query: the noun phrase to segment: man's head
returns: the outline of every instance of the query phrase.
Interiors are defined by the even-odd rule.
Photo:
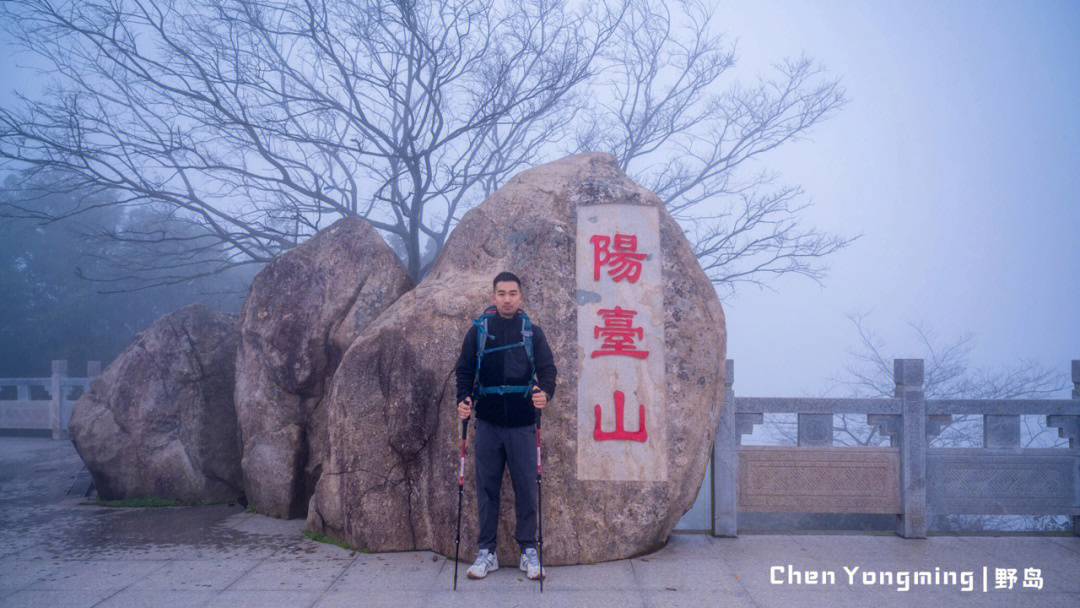
[[[505,271],[498,274],[493,281],[493,301],[497,308],[498,314],[504,318],[512,318],[520,307],[522,300],[521,280],[514,274]]]

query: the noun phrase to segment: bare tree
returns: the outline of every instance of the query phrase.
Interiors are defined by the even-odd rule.
[[[765,152],[801,136],[844,104],[843,91],[804,59],[779,65],[777,77],[752,87],[718,85],[735,56],[711,30],[712,11],[697,1],[685,3],[674,16],[662,5],[641,0],[585,0],[572,9],[560,0],[412,2],[405,0],[82,0],[11,0],[0,9],[6,29],[22,47],[42,60],[51,83],[41,96],[22,98],[17,109],[0,108],[0,162],[32,179],[43,171],[66,176],[51,185],[60,193],[116,191],[115,204],[168,209],[171,225],[196,224],[202,230],[169,230],[158,224],[112,236],[149,249],[146,259],[182,277],[218,272],[231,265],[264,263],[339,217],[360,214],[402,247],[408,270],[421,277],[460,216],[519,169],[547,160],[557,149],[611,150],[630,174],[659,194],[690,234],[703,265],[718,286],[793,271],[819,280],[825,269],[811,263],[851,241],[797,228],[798,187],[772,188],[774,176],[749,167]],[[32,206],[9,206],[1,211],[9,217],[55,220]],[[217,266],[191,265],[190,257],[219,260]],[[134,279],[149,269],[130,267]],[[177,256],[153,256],[176,248]]]
[[[409,271],[419,277],[423,240],[434,239],[440,246],[460,210],[531,157],[538,146],[558,134],[569,105],[563,102],[588,75],[592,58],[612,32],[607,14],[565,12],[548,0],[516,2],[497,7],[487,0],[432,3],[310,0],[304,2],[185,0],[179,2],[106,0],[60,3],[49,0],[27,0],[6,4],[7,24],[17,40],[47,60],[56,82],[55,93],[24,102],[24,112],[0,111],[0,157],[39,168],[60,169],[70,176],[66,188],[93,186],[123,191],[125,204],[164,203],[177,209],[177,219],[205,224],[243,258],[263,263],[331,220],[356,213],[405,242]],[[141,237],[156,242],[164,238],[156,228]]]
[[[998,369],[971,368],[968,358],[972,348],[972,334],[963,334],[950,343],[942,345],[933,331],[909,322],[909,326],[917,335],[924,364],[924,394],[927,399],[1028,399],[1051,398],[1067,388],[1065,373],[1046,367],[1035,360],[1022,360],[1013,366],[1003,365]],[[884,341],[864,325],[868,313],[853,312],[846,315],[859,332],[859,347],[848,351],[852,361],[846,367],[846,377],[831,379],[830,394],[841,388],[850,397],[873,397],[892,398],[895,391],[892,356],[886,355]],[[978,447],[981,443],[980,416],[954,416],[932,443],[935,447]],[[884,443],[877,430],[847,419],[853,417],[837,415],[833,440],[843,445],[874,445]],[[1050,447],[1062,445],[1052,430],[1032,422],[1030,417],[1021,417],[1024,422],[1023,445],[1027,447]]]
[[[579,149],[604,149],[613,152],[626,172],[659,195],[684,227],[703,268],[725,295],[732,295],[740,281],[765,287],[765,277],[789,273],[802,274],[820,282],[827,268],[820,260],[856,240],[799,227],[798,215],[809,203],[796,204],[803,191],[797,186],[777,185],[775,173],[753,169],[753,164],[772,149],[805,136],[811,128],[835,113],[847,102],[838,80],[823,78],[824,70],[805,57],[776,64],[775,75],[751,85],[720,85],[735,64],[736,49],[713,31],[714,7],[696,0],[680,1],[681,13],[671,14],[666,6],[631,5],[603,59],[604,67],[594,88],[600,92],[584,112],[590,118],[575,140]]]
[[[1037,361],[1023,360],[1011,367],[1003,365],[1000,369],[970,368],[969,358],[973,337],[969,332],[959,336],[950,343],[942,344],[934,332],[918,324],[908,322],[908,326],[915,332],[922,352],[914,354],[924,360],[924,396],[928,399],[1027,399],[1050,398],[1066,390],[1068,383],[1064,373],[1046,367]],[[843,376],[833,377],[821,396],[860,398],[893,398],[895,391],[893,360],[896,353],[889,354],[884,340],[865,324],[868,313],[852,312],[846,315],[859,333],[858,347],[846,351],[850,359]],[[888,440],[856,415],[838,414],[834,416],[834,443],[841,445],[866,446],[887,444]],[[956,415],[930,444],[935,447],[978,447],[981,443],[979,416]],[[1054,432],[1026,417],[1022,417],[1024,426],[1022,435],[1024,447],[1053,447],[1064,445]],[[767,422],[769,433],[783,443],[794,444],[797,440],[797,429],[795,421],[774,421]]]
[[[1037,361],[1023,359],[1013,366],[1003,365],[999,369],[971,368],[968,358],[972,348],[972,334],[964,334],[947,343],[942,343],[933,331],[909,322],[909,326],[916,334],[921,352],[912,355],[924,359],[924,394],[927,399],[1053,399],[1071,385],[1064,372],[1045,367]],[[847,352],[851,359],[843,376],[833,378],[824,394],[837,397],[892,398],[894,394],[893,359],[897,354],[889,354],[884,340],[866,326],[867,312],[846,314],[859,333],[859,345]],[[972,531],[988,529],[1064,529],[1065,519],[1052,516],[1034,516],[946,515],[938,518],[937,525],[946,529]],[[853,414],[835,414],[834,419],[833,442],[838,445],[861,446],[888,445],[889,439],[880,435],[877,427],[866,424],[865,417]],[[930,443],[931,447],[979,447],[982,443],[982,418],[976,415],[955,415],[942,427],[940,432]],[[1062,439],[1037,416],[1021,416],[1021,447],[1067,447],[1067,440]],[[797,442],[797,422],[767,417],[765,432],[782,443],[793,444]]]

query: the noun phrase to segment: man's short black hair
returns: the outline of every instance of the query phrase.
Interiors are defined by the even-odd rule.
[[[517,283],[519,291],[521,290],[521,280],[514,274],[508,271],[502,271],[493,279],[493,291],[499,282],[506,282],[511,281]]]

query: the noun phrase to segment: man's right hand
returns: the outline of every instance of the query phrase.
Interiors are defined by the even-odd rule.
[[[467,419],[471,414],[471,397],[467,397],[462,401],[458,403],[457,409],[459,416],[462,420]]]

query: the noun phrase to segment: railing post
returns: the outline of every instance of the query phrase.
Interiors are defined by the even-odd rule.
[[[49,412],[50,427],[52,432],[52,439],[57,440],[62,438],[63,433],[61,427],[61,410],[62,402],[64,397],[61,385],[61,379],[67,376],[68,364],[67,360],[52,360],[52,366],[51,389]]]
[[[712,532],[713,536],[737,536],[737,491],[738,471],[737,448],[740,436],[736,426],[736,412],[733,388],[734,362],[731,358],[725,361],[725,385],[722,409],[712,456],[713,494]]]
[[[923,359],[894,359],[895,397],[901,400],[901,492],[902,514],[898,517],[897,533],[904,538],[926,538],[926,450],[927,446],[926,425],[926,410],[923,389]]]
[[[1057,428],[1059,437],[1068,439],[1068,449],[1080,452],[1080,416],[1070,415],[1050,415],[1046,417],[1046,426]],[[1072,393],[1072,400],[1080,400],[1080,360],[1071,360],[1071,376],[1074,387]],[[1074,485],[1072,492],[1075,508],[1075,499],[1080,499],[1080,459],[1074,459],[1076,469],[1073,472]],[[1080,516],[1074,514],[1071,519],[1073,534],[1080,536]]]
[[[1074,387],[1072,393],[1072,399],[1076,400],[1080,400],[1080,360],[1071,360],[1071,374]],[[1072,518],[1072,530],[1074,534],[1080,536],[1080,515],[1074,515]],[[1074,496],[1080,497],[1080,471],[1077,471],[1077,475],[1074,476],[1076,487],[1074,487]],[[1080,435],[1073,442],[1072,447],[1080,449]]]

